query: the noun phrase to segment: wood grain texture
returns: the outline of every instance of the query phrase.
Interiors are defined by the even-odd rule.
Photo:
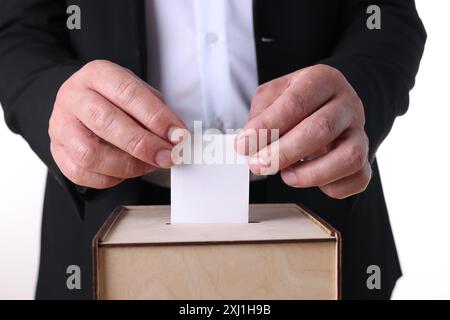
[[[116,209],[93,240],[94,296],[98,299],[340,299],[340,274],[341,248],[339,232],[313,214],[293,204],[266,204],[250,206],[251,220],[259,223],[216,225],[168,225],[170,206],[121,207]]]
[[[312,243],[254,244],[173,246],[169,248],[163,246],[102,248],[99,255],[103,262],[100,271],[100,299],[337,299],[337,278],[335,259],[335,245],[331,242]]]
[[[256,241],[291,240],[309,240],[322,239],[329,240],[335,237],[329,230],[313,220],[306,214],[298,209],[295,205],[285,205],[251,205],[250,210],[250,220],[257,223],[233,224],[170,224],[170,206],[142,207],[124,207],[119,220],[102,239],[102,245],[137,244],[141,243],[145,244],[172,243],[211,242]]]

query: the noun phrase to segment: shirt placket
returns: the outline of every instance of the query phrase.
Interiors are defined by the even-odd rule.
[[[197,24],[200,67],[200,72],[202,80],[202,93],[203,125],[205,129],[212,128],[216,128],[222,131],[229,125],[227,119],[226,111],[230,101],[229,98],[230,87],[229,60],[226,37],[226,0],[196,0]]]

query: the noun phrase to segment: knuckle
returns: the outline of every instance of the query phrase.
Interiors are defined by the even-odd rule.
[[[124,165],[123,178],[127,178],[135,176],[138,172],[138,168],[137,164],[135,160],[131,158],[130,158],[126,160],[125,159]]]
[[[117,97],[121,104],[128,105],[132,103],[137,97],[138,96],[141,89],[139,84],[137,83],[135,79],[131,78],[127,78],[127,79],[121,81],[117,86],[116,91]]]
[[[279,164],[280,167],[283,168],[295,161],[293,161],[290,156],[286,151],[287,150],[280,149],[282,150],[278,150]]]
[[[142,134],[137,134],[132,137],[128,142],[126,147],[126,151],[130,154],[138,158],[145,155],[146,153],[147,148],[146,144],[147,138],[146,140],[146,135],[141,133]]]
[[[266,130],[275,129],[274,127],[273,129],[269,118],[264,115],[263,115],[255,121],[255,127],[258,128],[255,132],[256,133],[261,132],[259,131]]]
[[[124,66],[120,66],[120,69],[124,71],[130,75],[134,76],[132,75],[134,75],[133,71],[129,68]]]
[[[331,72],[331,66],[324,64],[317,64],[317,65],[313,67],[315,68],[311,68],[317,72]]]
[[[160,123],[164,116],[164,111],[165,111],[164,107],[159,107],[156,111],[148,113],[147,117],[148,118],[144,120],[144,125],[148,128],[153,128]]]
[[[361,144],[354,143],[352,144],[351,144],[345,156],[345,162],[347,163],[348,167],[354,170],[358,170],[362,168],[363,168],[364,165],[367,158],[366,154],[365,149]]]
[[[314,132],[314,135],[318,136],[323,139],[328,139],[334,136],[335,130],[335,124],[331,119],[324,117],[320,117],[313,122],[311,126],[312,126],[311,131]]]
[[[371,174],[371,169],[367,169],[369,170],[363,170],[353,179],[352,180],[351,185],[349,191],[348,190],[346,194],[337,194],[334,196],[340,199],[341,199],[364,192],[367,188],[370,182]]]
[[[270,83],[271,82],[267,82],[267,83],[262,84],[257,87],[253,95],[253,99],[254,98],[262,94],[267,90]]]
[[[325,73],[330,79],[335,80],[342,80],[343,75],[342,74],[339,70],[329,65],[322,64],[318,64],[316,70],[321,73]]]
[[[338,81],[342,81],[343,80],[343,76],[341,72],[337,69],[333,67],[329,66],[326,66],[326,71],[331,79],[338,80]]]
[[[72,91],[69,84],[70,80],[70,78],[64,82],[60,87],[57,92],[54,106],[56,107],[60,105],[64,102],[66,98],[71,92]]]
[[[83,173],[83,169],[78,166],[74,163],[69,163],[65,168],[65,173],[66,177],[74,183],[80,185],[86,185],[87,182],[83,179],[84,174]]]
[[[111,110],[102,104],[97,104],[93,101],[86,99],[84,102],[89,111],[89,118],[88,120],[95,130],[102,132],[107,132],[110,128],[114,121],[115,112]]]
[[[81,70],[85,72],[91,73],[92,72],[97,72],[97,70],[110,67],[112,64],[110,61],[101,59],[95,59],[85,64]]]
[[[293,93],[287,101],[286,106],[288,110],[293,112],[293,116],[296,117],[304,117],[307,113],[308,108],[307,101],[308,100],[305,93],[303,93],[308,90],[304,90],[304,92],[300,92]]]
[[[48,128],[47,132],[51,142],[54,142],[58,144],[64,144],[67,134],[67,126],[70,125],[69,123],[59,116],[57,116],[53,113],[49,120],[48,124]]]
[[[305,94],[310,92],[314,92],[316,90],[317,86],[316,78],[312,75],[302,79],[302,85],[304,93],[299,97],[304,99],[300,100],[302,101],[306,100],[305,98]]]
[[[96,162],[97,156],[97,149],[94,143],[82,142],[78,144],[77,143],[74,154],[74,161],[82,168],[86,169],[90,169],[94,167]]]

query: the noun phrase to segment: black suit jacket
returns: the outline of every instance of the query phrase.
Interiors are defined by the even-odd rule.
[[[285,186],[277,175],[267,180],[265,196],[258,201],[302,203],[320,215],[341,231],[343,238],[343,294],[345,298],[388,298],[401,272],[390,226],[375,158],[376,150],[388,133],[396,117],[407,111],[409,91],[412,87],[424,46],[426,34],[412,0],[334,0],[254,0],[254,21],[259,83],[262,83],[301,68],[319,63],[327,64],[339,69],[353,86],[365,104],[366,128],[370,142],[370,158],[373,165],[373,179],[364,193],[340,201],[329,198],[316,189],[295,189]],[[43,214],[41,255],[37,298],[91,298],[91,238],[115,206],[125,204],[168,203],[167,192],[149,186],[138,179],[129,180],[109,190],[81,192],[60,173],[49,151],[48,122],[58,89],[65,80],[87,62],[96,59],[107,59],[126,67],[145,79],[147,57],[153,53],[145,48],[144,1],[84,0],[2,0],[0,4],[0,100],[3,106],[6,122],[12,131],[22,135],[49,169]],[[73,263],[82,267],[82,290],[71,290],[66,287],[66,268]],[[379,4],[382,15],[382,30],[368,30],[366,26],[366,8],[372,4]],[[66,25],[68,3],[80,5],[82,16],[81,30],[68,31]],[[381,267],[382,290],[369,290],[366,285],[366,268],[374,264]],[[274,38],[270,43],[263,38]]]

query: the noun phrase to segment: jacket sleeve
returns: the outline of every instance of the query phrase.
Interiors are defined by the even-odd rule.
[[[320,62],[329,65],[341,71],[358,94],[363,102],[366,116],[366,130],[370,143],[369,158],[372,163],[375,158],[376,150],[389,132],[396,117],[403,114],[407,111],[409,103],[409,92],[414,86],[415,78],[423,52],[426,39],[426,32],[416,10],[414,0],[382,0],[378,1],[352,0],[345,0],[342,8],[340,26],[342,33],[330,57]],[[381,10],[381,29],[370,30],[365,23],[371,14],[366,12],[369,5],[377,5]]]
[[[74,58],[70,47],[66,25],[66,1],[54,0],[1,0],[0,5],[0,101],[4,110],[5,121],[12,131],[21,135],[48,168],[50,172],[70,195],[78,212],[82,215],[83,211],[82,193],[61,173],[54,161],[50,152],[48,129],[48,124],[57,92],[62,83],[82,66],[84,62]]]

